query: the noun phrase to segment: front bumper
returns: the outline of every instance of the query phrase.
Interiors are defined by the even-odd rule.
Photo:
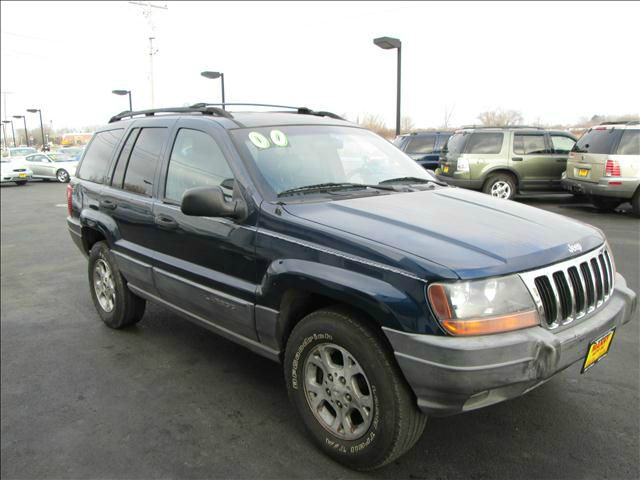
[[[581,180],[565,178],[564,177],[561,182],[564,189],[570,192],[593,196],[606,197],[625,199],[630,199],[640,184],[640,179],[616,177],[605,177],[597,183],[588,182]],[[609,181],[622,183],[619,185],[615,185],[609,184]]]
[[[399,365],[406,379],[416,395],[419,408],[428,415],[448,415],[476,409],[522,395],[545,382],[554,375],[577,362],[584,360],[590,343],[613,328],[623,325],[637,315],[636,294],[628,288],[623,277],[616,273],[616,284],[613,294],[605,306],[591,316],[557,333],[540,326],[501,334],[472,337],[448,337],[418,334],[410,334],[387,328],[383,329],[392,346]],[[611,350],[615,353],[615,337]]]
[[[22,172],[10,172],[10,173],[2,176],[1,180],[3,183],[6,182],[32,181],[32,174],[27,172],[28,173]],[[19,175],[24,174],[24,177]]]

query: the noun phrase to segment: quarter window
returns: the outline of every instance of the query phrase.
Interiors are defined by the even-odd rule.
[[[477,154],[497,154],[501,152],[504,135],[503,133],[473,133],[467,144],[466,153]]]
[[[524,155],[541,154],[548,153],[545,142],[544,135],[520,135],[516,134],[514,137],[514,148],[513,146],[514,153]]]
[[[168,169],[165,191],[165,199],[173,203],[181,203],[183,194],[187,189],[204,186],[221,186],[230,195],[233,188],[233,174],[221,150],[213,138],[204,132],[190,129],[182,129],[178,132],[172,151]]]
[[[629,130],[624,130],[616,152],[619,155],[640,155],[640,130]]]
[[[162,148],[167,136],[167,128],[143,128],[140,132],[134,146],[127,166],[123,184],[123,190],[147,196],[152,196],[154,178],[156,167],[158,163]]]
[[[122,188],[124,178],[124,174],[135,142],[140,131],[140,128],[134,128],[130,132],[120,153],[112,179],[112,187]]]
[[[555,153],[567,153],[571,151],[576,141],[569,137],[558,135],[552,135],[551,139],[553,147]]]
[[[105,174],[114,151],[124,132],[124,129],[115,129],[96,133],[88,146],[79,169],[76,175],[78,178],[101,184],[103,183]]]

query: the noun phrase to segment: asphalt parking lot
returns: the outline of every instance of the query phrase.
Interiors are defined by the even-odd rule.
[[[522,398],[454,417],[429,419],[424,436],[410,452],[390,466],[368,474],[354,473],[329,460],[311,445],[291,411],[280,367],[159,307],[148,304],[144,320],[132,329],[114,332],[101,323],[89,296],[85,259],[71,241],[66,229],[65,184],[33,182],[24,187],[1,186],[1,475],[3,479],[70,478],[148,479],[153,478],[492,478],[640,478],[639,328],[637,319],[616,334],[609,357],[582,376],[576,365]],[[603,215],[568,196],[542,196],[519,201],[590,223],[606,232],[618,267],[632,289],[640,291],[640,221],[626,211]]]

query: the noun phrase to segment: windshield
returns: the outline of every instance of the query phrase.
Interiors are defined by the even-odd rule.
[[[35,148],[25,147],[27,148],[15,148],[9,149],[9,156],[15,157],[18,156],[24,156],[32,154],[37,152]]]
[[[428,172],[386,140],[367,130],[357,128],[330,126],[280,126],[272,127],[235,130],[231,132],[235,143],[241,152],[250,159],[273,192],[277,194],[286,191],[311,185],[353,183],[375,185],[386,180],[399,179],[435,180]]]

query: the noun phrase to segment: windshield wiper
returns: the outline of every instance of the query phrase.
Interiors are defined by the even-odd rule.
[[[447,184],[433,179],[428,179],[417,177],[399,177],[395,178],[389,179],[379,182],[380,185],[396,183],[400,182],[419,183],[432,183],[443,186]]]
[[[395,188],[388,186],[364,184],[347,182],[329,182],[323,183],[309,185],[288,189],[278,193],[277,197],[280,197],[296,193],[309,193],[331,191],[353,188],[362,189],[371,188],[381,190],[387,190],[394,191]]]

